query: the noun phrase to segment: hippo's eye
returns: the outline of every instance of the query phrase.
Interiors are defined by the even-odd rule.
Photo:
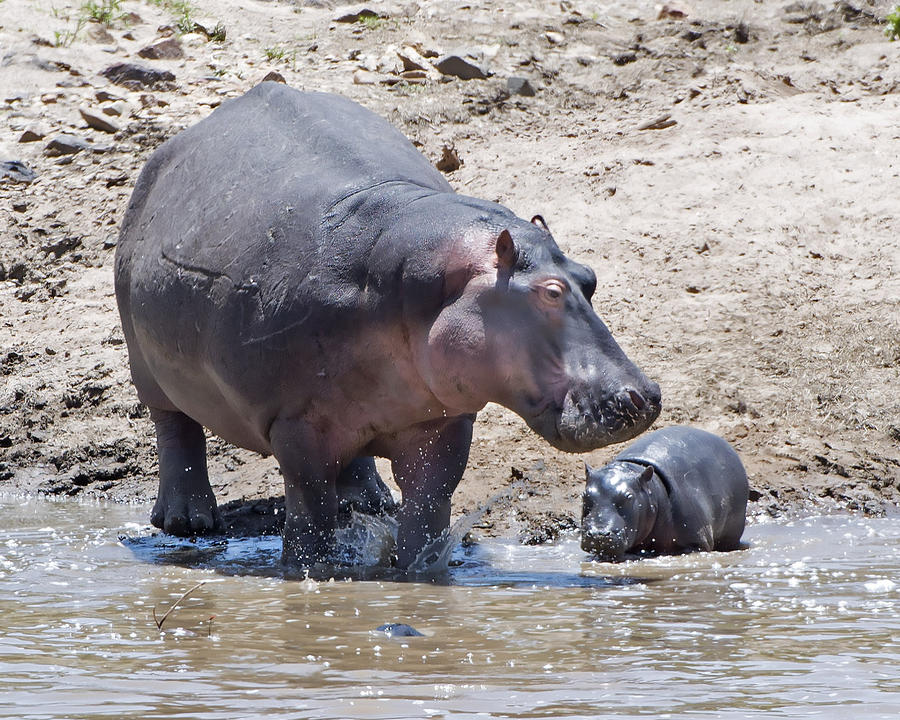
[[[566,291],[566,287],[561,281],[554,279],[546,281],[539,286],[538,290],[541,300],[546,304],[553,307],[558,307],[562,302]]]

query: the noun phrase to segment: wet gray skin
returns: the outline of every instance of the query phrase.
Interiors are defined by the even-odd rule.
[[[586,468],[586,487],[583,499],[582,526],[582,549],[603,561],[621,561],[627,553],[677,553],[698,550],[732,550],[738,548],[744,528],[749,488],[746,473],[738,455],[725,439],[695,428],[674,426],[655,431],[641,438],[601,469]]]
[[[556,447],[576,453],[633,437],[648,427],[660,411],[660,390],[625,356],[590,305],[597,279],[590,269],[565,257],[544,224],[525,221],[500,205],[456,194],[436,169],[394,128],[362,107],[335,95],[299,92],[278,83],[263,83],[162,145],[148,161],[137,182],[122,227],[115,262],[116,292],[134,383],[156,426],[161,485],[151,521],[168,532],[186,536],[214,529],[219,515],[207,475],[203,426],[233,444],[276,457],[285,479],[284,560],[304,567],[330,556],[341,504],[374,513],[393,504],[371,457],[388,457],[404,499],[399,509],[398,564],[407,568],[421,548],[449,525],[451,496],[466,466],[475,415],[488,401],[504,404]]]

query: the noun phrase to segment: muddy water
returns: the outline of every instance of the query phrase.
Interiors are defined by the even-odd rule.
[[[832,517],[749,526],[747,551],[640,561],[617,566],[586,563],[575,539],[532,549],[497,540],[453,553],[457,565],[441,583],[286,580],[277,575],[278,543],[270,540],[191,544],[149,537],[147,507],[0,498],[0,716],[23,718],[453,718],[744,717],[897,718],[900,710],[900,520]],[[389,638],[373,629],[387,622],[409,622],[425,637]],[[155,622],[184,592],[203,581],[157,628]]]

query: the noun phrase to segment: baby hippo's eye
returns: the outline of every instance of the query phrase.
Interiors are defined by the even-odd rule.
[[[544,303],[552,307],[557,307],[561,305],[566,291],[566,287],[560,280],[552,279],[544,282],[538,287],[539,296]]]

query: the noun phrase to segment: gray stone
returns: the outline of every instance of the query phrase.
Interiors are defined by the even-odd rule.
[[[18,142],[23,143],[35,142],[44,138],[46,133],[42,128],[36,125],[32,125],[24,129],[22,135],[19,137]]]
[[[75,154],[83,150],[88,150],[92,149],[91,144],[83,138],[68,134],[60,134],[51,140],[45,148],[45,153],[50,156],[71,155]]]
[[[101,109],[102,113],[108,116],[117,117],[128,116],[130,113],[130,106],[125,102],[120,100],[104,105]]]
[[[107,116],[101,113],[98,113],[88,108],[80,108],[79,111],[82,117],[89,127],[102,132],[111,133],[115,133],[120,129],[118,124]]]
[[[180,43],[175,37],[169,37],[143,48],[137,52],[139,56],[148,59],[179,59],[184,57],[184,52]]]
[[[175,76],[171,72],[131,63],[118,63],[103,70],[100,74],[111,82],[118,85],[131,88],[150,87],[175,81]]]
[[[459,78],[464,80],[477,79],[486,79],[488,76],[484,69],[479,66],[471,59],[452,54],[444,56],[434,65],[442,74]]]
[[[365,7],[360,9],[346,13],[334,18],[334,21],[340,23],[353,23],[358,22],[366,18],[373,18],[385,17],[377,12]]]
[[[535,96],[535,90],[527,78],[519,77],[510,77],[507,81],[507,90],[512,95],[519,95],[531,97]]]
[[[28,184],[35,180],[37,176],[35,172],[24,163],[16,160],[0,160],[0,183],[23,183]]]
[[[125,99],[120,96],[110,92],[104,89],[100,89],[95,92],[95,96],[98,101],[102,103],[108,102],[112,102],[121,101]]]

